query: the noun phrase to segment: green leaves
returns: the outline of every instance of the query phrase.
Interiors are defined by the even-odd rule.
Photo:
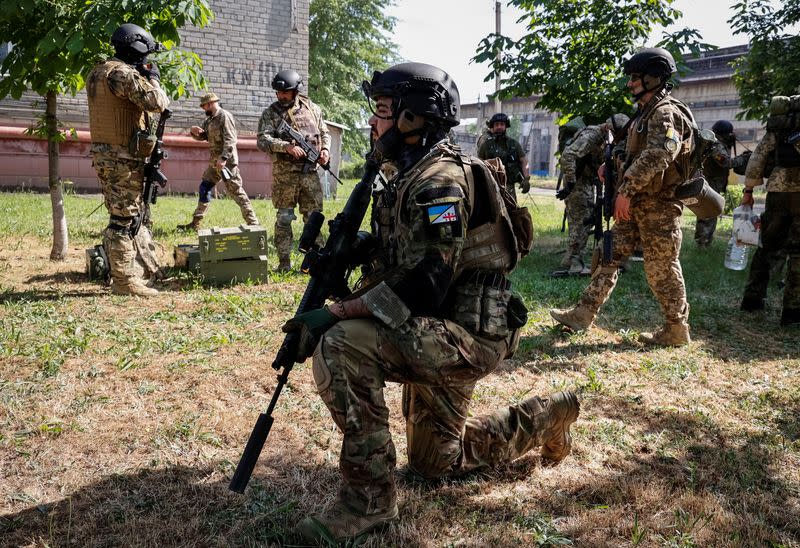
[[[630,99],[624,88],[625,78],[621,74],[622,60],[644,45],[655,27],[671,25],[681,14],[670,5],[675,1],[635,0],[510,0],[509,4],[527,11],[521,20],[526,22],[529,33],[517,41],[494,34],[489,35],[480,44],[473,59],[478,62],[489,62],[491,69],[485,80],[493,79],[498,72],[502,77],[502,97],[542,94],[539,107],[563,114],[566,119],[580,114],[594,121],[600,120],[615,112],[630,111]],[[699,42],[700,35],[692,28],[665,36],[684,51],[700,51],[711,46]],[[495,59],[499,51],[501,55],[499,61]]]

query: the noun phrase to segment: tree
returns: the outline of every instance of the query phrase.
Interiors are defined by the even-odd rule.
[[[344,123],[351,129],[344,134],[344,149],[354,157],[362,156],[366,147],[366,139],[358,130],[368,116],[365,99],[361,87],[361,81],[370,79],[373,71],[387,68],[397,57],[397,46],[387,36],[394,30],[395,19],[383,14],[386,8],[393,5],[393,0],[311,0],[309,30],[309,94],[312,100],[321,106],[326,118]]]
[[[751,48],[747,54],[737,60],[734,64],[735,73],[733,79],[738,91],[743,111],[736,116],[740,119],[767,119],[770,98],[775,95],[790,95],[800,93],[800,40],[798,36],[786,34],[784,30],[800,22],[800,0],[784,0],[777,9],[770,0],[742,0],[732,5],[735,12],[729,22],[735,34],[743,34],[748,36]]]
[[[674,0],[656,1],[646,0],[511,0],[507,4],[516,6],[528,12],[519,21],[527,20],[528,34],[516,41],[502,35],[491,34],[480,42],[474,61],[489,62],[491,69],[485,81],[493,79],[498,72],[502,78],[501,97],[542,94],[537,107],[562,114],[564,120],[581,115],[593,121],[601,120],[614,112],[629,112],[631,103],[630,97],[622,91],[627,79],[621,71],[622,60],[646,44],[656,26],[667,27],[682,15],[671,6]],[[711,46],[699,43],[700,35],[694,29],[684,29],[671,34],[665,33],[658,45],[671,51],[681,67],[681,52],[697,53]]]
[[[63,191],[59,176],[59,143],[66,138],[57,117],[57,96],[67,93],[73,96],[84,87],[86,77],[97,62],[114,53],[109,39],[114,30],[124,22],[133,22],[148,29],[155,38],[163,43],[168,51],[154,57],[161,68],[165,90],[173,97],[185,95],[189,85],[196,89],[205,85],[201,72],[202,62],[196,54],[178,49],[180,41],[178,29],[188,24],[204,27],[213,16],[207,0],[184,0],[176,2],[164,0],[5,0],[0,15],[0,36],[13,44],[13,48],[0,67],[0,100],[8,95],[18,99],[28,88],[46,99],[45,113],[30,131],[48,140],[49,185],[53,210],[53,244],[50,260],[64,260],[67,248],[67,229],[63,206]]]

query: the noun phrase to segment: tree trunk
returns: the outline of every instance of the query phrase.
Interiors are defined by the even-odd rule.
[[[50,255],[50,261],[63,261],[66,256],[68,244],[68,235],[66,218],[64,209],[63,186],[59,173],[59,148],[57,114],[57,93],[51,90],[46,93],[46,124],[48,140],[48,180],[52,209],[53,233],[53,243]]]

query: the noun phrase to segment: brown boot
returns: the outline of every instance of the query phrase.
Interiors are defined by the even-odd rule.
[[[200,226],[203,217],[194,216],[191,222],[187,224],[181,225],[176,226],[177,229],[183,231],[197,231]]]
[[[127,295],[149,297],[158,295],[159,291],[153,288],[146,286],[141,280],[135,279],[131,279],[121,283],[115,278],[111,287],[113,293],[119,295]]]
[[[687,323],[682,322],[680,323],[667,323],[660,329],[654,333],[650,333],[644,332],[640,334],[639,341],[649,345],[672,346],[679,346],[688,345],[691,341],[689,331],[689,327]]]
[[[307,517],[298,524],[297,531],[308,541],[317,544],[325,542],[331,544],[338,544],[384,528],[390,524],[398,518],[398,509],[396,504],[383,511],[365,516],[354,513],[345,506],[342,502],[337,500],[324,514]]]
[[[279,272],[284,272],[282,273],[290,272],[292,268],[290,259],[287,255],[286,257],[279,257],[279,264],[277,270]]]
[[[573,254],[571,249],[567,247],[567,249],[562,257],[561,261],[559,266],[563,268],[569,268],[571,265],[571,261]]]
[[[543,411],[537,417],[541,422],[538,426],[537,440],[541,446],[540,452],[542,457],[554,463],[560,462],[571,452],[571,436],[569,430],[570,425],[576,421],[579,415],[580,405],[576,396],[573,392],[563,391],[551,395],[544,406]]]
[[[551,317],[559,323],[577,331],[588,329],[592,324],[594,320],[596,312],[582,305],[578,305],[569,309],[551,309],[549,312]]]

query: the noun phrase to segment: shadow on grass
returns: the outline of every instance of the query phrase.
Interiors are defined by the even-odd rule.
[[[46,274],[40,274],[29,277],[26,281],[26,283],[40,283],[44,282],[53,283],[85,283],[87,280],[87,274],[83,271],[71,271],[67,272],[62,272]]]
[[[22,302],[57,301],[69,298],[84,298],[99,297],[107,295],[107,292],[90,290],[84,291],[66,291],[68,292],[49,290],[28,290],[19,292],[9,291],[0,293],[0,305],[5,304],[10,304]]]

